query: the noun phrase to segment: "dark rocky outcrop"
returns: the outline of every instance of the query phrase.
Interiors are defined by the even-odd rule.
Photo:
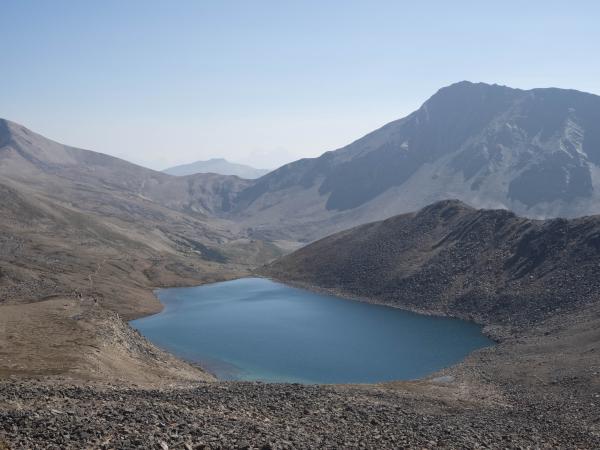
[[[475,210],[458,201],[442,201],[412,213],[365,225],[327,237],[286,256],[263,269],[263,273],[281,280],[309,285],[412,309],[475,318],[484,323],[525,324],[547,318],[557,311],[574,309],[600,299],[600,217],[593,216],[570,220],[558,219],[539,221],[522,218],[504,210]]]

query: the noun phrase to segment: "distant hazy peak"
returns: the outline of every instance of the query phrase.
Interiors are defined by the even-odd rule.
[[[254,179],[262,176],[269,172],[269,170],[263,169],[259,169],[246,165],[230,162],[223,158],[211,158],[210,160],[198,161],[187,164],[175,166],[164,170],[163,172],[171,175],[180,176],[184,176],[202,173],[214,173],[222,175],[233,175],[247,179]]]

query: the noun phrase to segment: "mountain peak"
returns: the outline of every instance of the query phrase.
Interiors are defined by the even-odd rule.
[[[463,80],[441,88],[424,103],[427,105],[436,102],[437,100],[448,101],[459,101],[462,103],[481,103],[496,99],[500,97],[508,98],[512,98],[525,92],[519,89],[509,87],[504,85],[494,84],[490,84],[482,82],[474,82]]]
[[[187,164],[171,167],[162,171],[168,174],[178,176],[182,176],[191,175],[199,173],[215,173],[223,175],[233,175],[247,179],[254,179],[266,174],[269,170],[259,169],[246,165],[229,162],[224,158],[212,158],[207,160],[194,162]]]
[[[515,89],[516,88],[511,88],[507,86],[495,83],[477,82],[472,81],[468,80],[463,80],[451,84],[440,89],[451,88],[496,88],[500,87],[501,88]]]
[[[263,214],[267,208],[292,225],[308,222],[302,210],[296,211],[295,204],[307,204],[310,197],[315,204],[321,202],[323,208],[312,214],[315,226],[310,229],[311,237],[325,235],[322,224],[332,217],[346,224],[357,224],[393,214],[410,212],[433,202],[447,198],[457,198],[470,205],[495,210],[508,209],[533,218],[565,216],[570,217],[598,212],[600,189],[596,175],[600,164],[600,96],[565,89],[549,88],[526,90],[479,82],[460,81],[440,89],[417,110],[404,118],[391,122],[344,147],[311,160],[297,161],[272,172],[238,195],[238,209]],[[450,202],[433,205],[428,211],[434,216],[464,210],[465,205]],[[337,223],[330,230],[343,228]]]
[[[443,87],[437,91],[450,90],[465,90],[469,89],[474,90],[499,90],[518,91],[522,91],[522,89],[515,88],[507,86],[502,84],[494,83],[479,82],[475,82],[468,80],[462,80]]]

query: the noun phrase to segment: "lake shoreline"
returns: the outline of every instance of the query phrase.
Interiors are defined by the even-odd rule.
[[[382,304],[362,302],[329,293],[320,293],[265,278],[252,276],[192,287],[154,290],[157,299],[166,306],[175,301],[176,308],[167,316],[156,315],[134,321],[130,325],[142,333],[146,339],[222,380],[240,381],[257,380],[270,383],[295,382],[314,384],[369,383],[422,379],[460,362],[472,351],[495,344],[484,335],[480,325],[457,318],[423,314]],[[439,318],[441,322],[432,322],[426,317]],[[298,363],[297,358],[310,358],[304,363]],[[309,323],[301,318],[311,313]],[[347,333],[347,329],[361,330],[357,333]],[[291,346],[283,353],[279,347],[283,346]],[[441,336],[448,332],[450,340]],[[260,359],[252,360],[253,353]],[[354,351],[345,356],[351,347]],[[220,363],[225,369],[217,369]],[[209,302],[200,302],[203,297]],[[367,305],[381,307],[373,309]]]
[[[290,286],[322,294],[330,295],[347,300],[370,304],[375,304],[405,311],[421,315],[439,317],[459,319],[476,324],[480,326],[484,335],[492,340],[496,343],[501,343],[513,334],[508,327],[490,323],[484,320],[477,318],[470,314],[454,314],[447,311],[436,309],[419,308],[388,302],[373,297],[361,296],[340,289],[330,288],[325,288],[306,282],[287,279],[270,274],[264,274],[259,271],[252,274],[254,276],[267,279]]]
[[[293,442],[297,447],[364,447],[375,448],[404,446],[435,447],[432,442],[449,446],[472,448],[480,444],[549,448],[595,448],[599,447],[598,408],[592,405],[599,391],[599,376],[591,371],[598,364],[590,347],[581,345],[580,337],[597,330],[600,310],[592,308],[571,313],[563,312],[549,320],[493,347],[473,352],[464,360],[442,371],[432,379],[360,385],[311,385],[209,381],[160,380],[151,386],[131,384],[140,380],[82,380],[54,376],[0,379],[0,397],[7,399],[0,407],[6,428],[0,427],[0,440],[27,447],[51,443],[58,446],[81,445],[87,440],[78,434],[83,431],[97,437],[90,441],[98,444],[109,436],[123,435],[126,440],[148,448],[157,446],[160,440],[175,448],[183,439],[232,447],[249,442],[281,447]],[[48,430],[49,423],[65,432],[58,434]],[[392,431],[380,434],[373,434],[374,427]],[[374,420],[377,426],[365,421],[365,417]],[[64,411],[82,412],[68,416]],[[175,424],[188,423],[182,430]],[[449,435],[447,429],[458,430]]]

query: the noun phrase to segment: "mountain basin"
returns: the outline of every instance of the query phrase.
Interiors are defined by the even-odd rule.
[[[235,280],[193,287],[161,289],[155,292],[165,308],[158,314],[132,321],[131,325],[152,342],[184,359],[196,363],[223,380],[251,380],[269,382],[329,383],[367,383],[421,378],[459,361],[476,349],[493,345],[493,341],[483,335],[480,326],[463,320],[423,315],[385,306],[373,304],[312,292],[261,278],[243,278]]]

